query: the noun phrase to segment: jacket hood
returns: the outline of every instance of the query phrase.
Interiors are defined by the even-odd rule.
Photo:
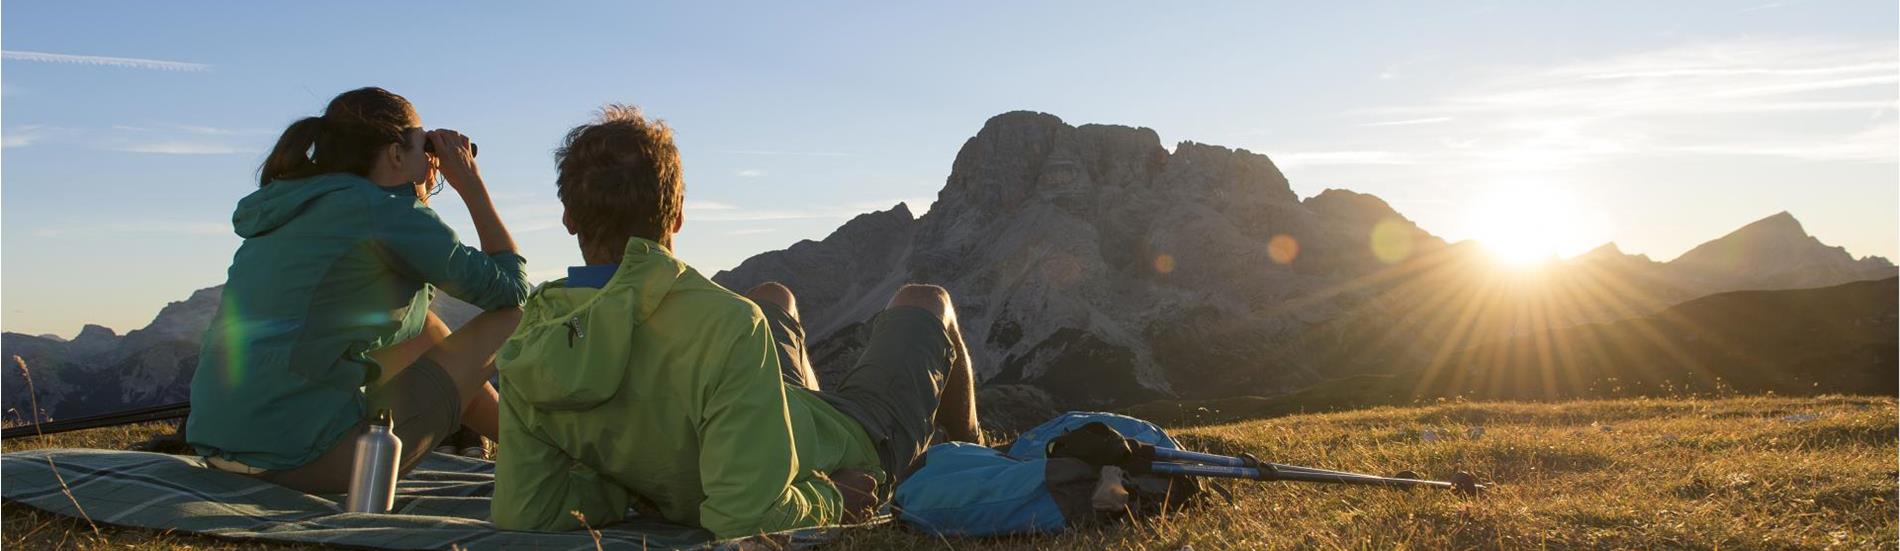
[[[375,185],[366,179],[350,173],[333,173],[292,180],[278,180],[257,190],[240,200],[232,218],[234,230],[240,237],[249,238],[264,234],[281,227],[301,214],[309,204],[328,194],[364,185]]]
[[[646,323],[678,281],[688,272],[687,266],[658,243],[633,237],[612,279],[600,289],[567,287],[565,278],[541,285],[523,306],[525,318],[499,352],[497,362],[505,392],[517,393],[538,407],[551,410],[588,409],[613,397],[620,389],[632,351],[632,333]]]

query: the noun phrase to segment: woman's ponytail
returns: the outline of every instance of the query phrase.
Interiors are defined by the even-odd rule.
[[[306,117],[290,125],[281,136],[259,170],[260,187],[268,185],[275,180],[301,177],[315,174],[316,165],[311,156],[317,140],[322,131],[323,121],[322,117]]]
[[[341,93],[330,101],[322,117],[306,117],[295,122],[286,129],[258,171],[260,187],[269,185],[272,181],[303,178],[331,172],[347,172],[366,177],[383,148],[392,143],[407,145],[408,131],[420,125],[420,120],[410,103],[401,96],[378,87],[368,87]]]

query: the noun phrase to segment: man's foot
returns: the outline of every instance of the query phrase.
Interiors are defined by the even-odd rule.
[[[462,427],[457,432],[453,433],[435,448],[435,452],[480,459],[488,459],[488,453],[482,436],[467,427]]]

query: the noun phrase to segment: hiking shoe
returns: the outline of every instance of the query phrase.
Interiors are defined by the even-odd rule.
[[[483,437],[478,433],[466,427],[463,427],[444,442],[450,449],[444,452],[467,457],[487,460],[488,456]]]

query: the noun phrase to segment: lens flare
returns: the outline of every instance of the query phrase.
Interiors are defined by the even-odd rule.
[[[222,332],[224,353],[224,382],[231,387],[238,387],[244,376],[246,337],[246,325],[241,314],[241,307],[233,293],[225,293],[221,310],[224,314],[218,322],[219,328]]]
[[[1387,264],[1396,264],[1411,256],[1414,249],[1413,235],[1406,223],[1394,218],[1386,218],[1378,222],[1372,230],[1370,246],[1376,258]]]
[[[1270,259],[1277,264],[1286,265],[1292,263],[1297,257],[1300,251],[1300,247],[1298,241],[1290,235],[1284,234],[1279,234],[1272,237],[1268,244],[1268,251]]]

